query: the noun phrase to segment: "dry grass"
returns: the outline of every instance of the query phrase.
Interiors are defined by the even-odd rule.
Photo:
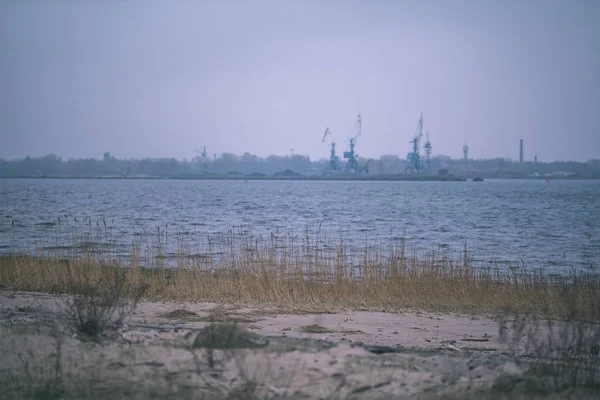
[[[335,331],[329,328],[322,326],[314,324],[313,325],[301,326],[299,330],[302,332],[307,333],[330,333],[335,332]]]
[[[144,297],[151,300],[202,301],[263,305],[267,314],[271,308],[303,311],[308,310],[356,309],[413,310],[482,313],[505,311],[520,313],[506,330],[502,330],[505,320],[499,320],[500,336],[515,347],[526,340],[533,366],[523,377],[501,377],[492,387],[473,394],[472,398],[540,398],[547,396],[598,392],[599,387],[599,325],[588,322],[600,319],[599,278],[592,272],[559,277],[524,271],[503,272],[499,269],[473,268],[466,252],[462,259],[453,261],[428,258],[404,257],[403,253],[364,259],[356,269],[349,268],[341,251],[337,258],[308,257],[304,254],[283,258],[271,253],[272,248],[255,246],[250,254],[232,252],[221,257],[217,268],[195,265],[172,268],[142,268],[134,254],[129,263],[108,262],[96,257],[75,256],[68,259],[18,256],[0,258],[0,285],[12,290],[70,293],[83,298],[83,303],[64,309],[80,334],[87,321],[99,321],[100,330],[104,330],[134,308],[142,287]],[[98,382],[111,387],[110,398],[134,396],[123,392],[130,382],[101,380],[95,377],[68,375],[60,361],[64,343],[56,339],[54,354],[55,363],[45,365],[40,374],[29,366],[45,360],[28,360],[34,356],[16,354],[23,366],[16,375],[0,376],[0,382],[19,398],[80,398],[98,392]],[[221,306],[206,319],[212,323],[196,336],[189,350],[202,382],[220,372],[225,361],[243,364],[238,352],[250,348],[262,348],[265,344],[258,335],[238,329],[238,316]],[[265,377],[247,376],[240,372],[243,384],[233,391],[219,391],[221,387],[202,383],[205,397],[177,392],[179,398],[241,398],[256,398]],[[157,375],[152,379],[166,383],[167,390],[157,385],[152,396],[164,398],[172,397],[170,375]],[[173,318],[201,318],[186,309],[174,309],[164,315]],[[330,328],[316,324],[300,327],[301,331],[315,333],[335,332]],[[559,322],[542,320],[541,316],[561,317],[566,321]],[[93,372],[109,376],[110,370]],[[232,323],[213,323],[230,318]],[[531,314],[539,316],[532,320]]]
[[[76,334],[95,340],[99,340],[105,332],[119,328],[123,323],[124,319],[132,313],[145,290],[144,284],[133,286],[131,279],[127,279],[127,270],[120,268],[111,268],[101,275],[99,279],[92,282],[82,283],[79,277],[75,279],[69,268],[69,283],[68,292],[73,295],[67,297],[63,300],[68,311],[70,329]]]
[[[157,263],[143,267],[138,249],[134,249],[128,261],[120,261],[104,253],[0,257],[0,289],[74,294],[85,300],[67,309],[68,315],[78,328],[87,327],[88,320],[101,322],[100,328],[121,320],[136,304],[121,301],[138,299],[140,295],[149,300],[196,301],[263,306],[266,314],[274,309],[301,312],[330,311],[336,309],[363,309],[395,311],[412,310],[484,314],[505,311],[518,314],[511,326],[500,335],[516,345],[524,340],[539,362],[523,379],[496,382],[492,390],[477,394],[478,398],[513,398],[518,394],[528,398],[573,390],[599,390],[599,327],[588,322],[600,320],[600,278],[593,270],[557,276],[537,272],[474,266],[466,250],[461,257],[407,256],[404,247],[374,250],[366,245],[361,257],[351,256],[343,244],[331,246],[307,239],[305,243],[276,243],[270,239],[251,242],[230,242],[202,257],[190,257],[182,250],[177,254],[175,268],[167,268],[160,251],[152,257]],[[66,393],[77,393],[77,399],[99,391],[92,384],[97,381],[67,376],[59,361],[46,365],[40,376],[27,366],[35,364],[22,356],[24,372],[17,376],[0,377],[0,381],[20,395],[23,388],[32,389],[31,398],[60,398]],[[255,335],[233,329],[242,317],[219,308],[207,320],[211,322],[228,320],[230,324],[212,324],[195,339],[191,350],[199,372],[206,363],[212,371],[219,361],[215,348],[260,347]],[[184,309],[175,309],[164,315],[175,319],[200,319],[198,315]],[[245,379],[247,384],[239,398],[251,398],[260,379]],[[302,327],[303,331],[323,333],[331,330],[318,324]],[[557,317],[566,320],[559,323],[548,321],[549,327],[542,327],[543,317]],[[63,351],[62,342],[56,340],[55,359],[59,360]],[[124,388],[120,386],[109,393],[112,399]]]
[[[566,317],[568,312],[558,289],[569,287],[575,303],[583,316],[590,319],[598,319],[596,304],[600,301],[600,278],[595,272],[571,272],[566,276],[553,276],[539,272],[481,266],[474,267],[466,249],[460,257],[454,259],[432,255],[408,256],[404,246],[375,250],[365,245],[363,253],[351,255],[344,244],[334,245],[307,238],[303,242],[277,241],[271,237],[241,241],[228,239],[203,257],[185,256],[185,246],[180,245],[173,268],[165,267],[164,258],[154,253],[155,264],[150,268],[142,266],[139,248],[134,249],[128,261],[120,261],[97,252],[86,254],[60,254],[4,257],[0,258],[0,285],[12,290],[69,293],[74,285],[100,282],[117,269],[124,269],[128,287],[145,287],[144,298],[151,300],[198,301],[269,306],[284,310],[304,309],[315,310],[357,309],[396,311],[410,310],[485,314],[508,310],[521,313],[545,313],[554,317]]]
[[[513,348],[523,346],[527,356],[536,360],[535,367],[528,372],[529,386],[539,391],[553,393],[571,389],[592,389],[600,392],[600,324],[589,320],[590,309],[581,309],[571,287],[562,287],[559,293],[567,312],[561,321],[541,318],[535,315],[524,316],[518,315],[510,322],[499,318],[499,338]],[[600,302],[589,305],[597,310],[593,314],[600,314]]]

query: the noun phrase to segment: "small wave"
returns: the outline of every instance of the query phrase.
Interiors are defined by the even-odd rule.
[[[49,250],[47,251],[56,250],[72,250],[73,248],[72,246],[60,245],[56,245],[54,246],[46,246],[42,248],[45,250]]]
[[[211,257],[211,254],[205,253],[194,253],[196,254],[191,254],[186,256],[186,258],[191,259],[207,259]],[[212,254],[213,257],[216,254]]]

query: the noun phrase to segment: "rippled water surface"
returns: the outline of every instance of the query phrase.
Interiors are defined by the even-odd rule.
[[[323,234],[336,241],[341,236],[350,243],[378,243],[383,245],[403,237],[410,248],[430,250],[448,248],[460,251],[466,244],[476,258],[552,269],[597,266],[600,259],[600,181],[490,180],[482,183],[466,182],[335,182],[128,180],[6,180],[0,180],[0,252],[9,253],[18,250],[48,248],[72,245],[87,229],[97,231],[92,240],[112,240],[111,252],[126,254],[138,235],[158,231],[174,237],[184,235],[189,243],[202,242],[210,235],[231,230],[250,231],[254,234],[291,231],[303,236],[305,229]],[[176,240],[170,239],[167,246],[177,246]]]

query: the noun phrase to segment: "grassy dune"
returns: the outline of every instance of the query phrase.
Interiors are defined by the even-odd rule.
[[[600,278],[593,270],[558,276],[518,269],[502,269],[490,266],[473,266],[467,251],[455,259],[425,254],[408,255],[404,246],[374,252],[366,245],[362,255],[350,259],[344,243],[324,246],[307,238],[301,243],[286,241],[275,243],[271,238],[261,238],[244,241],[227,240],[218,245],[219,259],[191,256],[187,245],[179,244],[174,268],[166,268],[160,248],[152,247],[153,268],[142,267],[140,249],[135,247],[127,261],[118,261],[106,253],[26,255],[0,258],[0,284],[9,290],[69,293],[74,284],[85,284],[107,281],[116,269],[132,287],[145,286],[144,297],[149,300],[204,301],[271,306],[283,309],[310,309],[314,310],[359,309],[397,311],[412,310],[484,314],[505,311],[562,317],[569,313],[564,301],[566,293],[584,318],[598,319],[600,299]]]

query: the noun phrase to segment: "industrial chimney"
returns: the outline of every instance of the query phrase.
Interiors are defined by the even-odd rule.
[[[523,144],[523,139],[520,139],[520,163],[522,164],[524,161]]]

